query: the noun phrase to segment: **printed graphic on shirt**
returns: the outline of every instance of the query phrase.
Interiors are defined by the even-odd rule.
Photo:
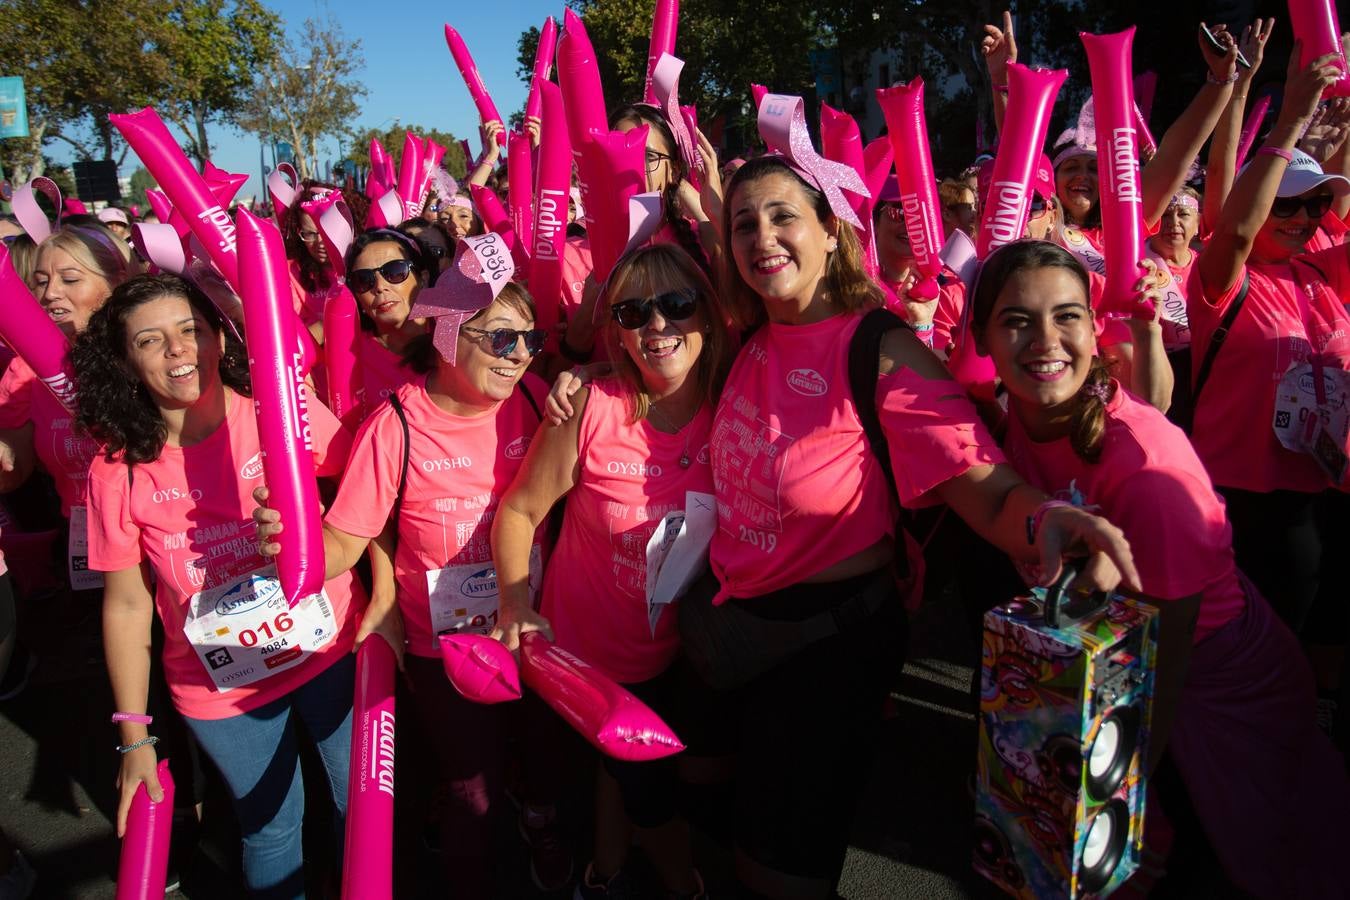
[[[729,498],[729,503],[718,505],[719,527],[740,541],[768,553],[774,552],[783,529],[780,489],[784,466],[784,457],[796,438],[772,426],[760,416],[760,407],[743,395],[734,395],[723,407],[731,412],[718,417],[710,444],[717,448],[714,464],[714,478],[719,487],[718,494]],[[814,380],[803,376],[801,384],[815,384]],[[794,370],[790,377],[805,370]]]

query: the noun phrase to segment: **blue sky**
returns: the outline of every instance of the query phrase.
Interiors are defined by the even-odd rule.
[[[333,15],[348,37],[361,37],[365,66],[358,76],[369,91],[356,124],[362,127],[387,127],[393,118],[470,137],[475,153],[479,148],[477,114],[444,40],[443,25],[449,23],[459,31],[474,57],[489,92],[504,117],[524,105],[526,88],[516,75],[516,44],[520,33],[551,15],[561,23],[564,8],[562,0],[500,0],[494,3],[445,3],[338,0],[263,0],[282,16],[293,41],[306,18]],[[239,197],[260,193],[259,138],[255,135],[245,135],[225,126],[215,126],[207,131],[213,146],[212,161],[228,171],[250,174],[250,181],[239,191]],[[334,143],[323,154],[324,160],[339,158],[340,150]],[[131,154],[121,174],[128,177],[136,167]]]

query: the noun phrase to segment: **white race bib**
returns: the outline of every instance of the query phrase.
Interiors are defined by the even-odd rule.
[[[1273,430],[1282,445],[1291,451],[1312,455],[1334,485],[1340,485],[1344,479],[1347,467],[1347,438],[1350,433],[1350,373],[1331,367],[1315,367],[1310,362],[1291,366],[1276,390]]]
[[[463,633],[486,635],[496,626],[499,606],[497,578],[493,563],[489,560],[483,563],[451,566],[426,572],[430,611],[432,635]],[[542,549],[536,544],[531,547],[529,562],[529,587],[532,606],[536,600],[541,582],[542,570]]]
[[[336,637],[337,624],[332,605],[325,593],[311,595],[289,609],[273,564],[207,591],[192,595],[183,631],[218,690],[223,692],[264,679],[299,664]]]
[[[70,584],[73,590],[101,590],[104,585],[103,573],[88,569],[88,529],[87,506],[72,506],[70,512],[68,544],[68,572]]]

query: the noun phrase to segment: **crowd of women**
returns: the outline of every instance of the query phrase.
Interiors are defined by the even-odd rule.
[[[336,268],[309,202],[339,191],[360,223],[368,202],[351,188],[308,181],[278,221],[288,251],[294,307],[320,345],[339,270],[359,306],[359,409],[342,422],[310,396],[314,470],[323,494],[324,594],[283,614],[230,600],[271,580],[288,532],[267,499],[246,354],[234,323],[192,279],[154,271],[129,243],[124,212],[69,216],[37,243],[10,222],[5,240],[14,269],[71,342],[79,408],[71,415],[17,357],[0,380],[0,490],[16,491],[40,468],[56,485],[74,605],[98,609],[121,751],[119,834],[138,786],[159,798],[157,742],[177,739],[180,785],[223,778],[241,829],[243,881],[255,897],[303,896],[301,741],[317,746],[341,846],[352,725],[353,647],[386,639],[399,657],[397,896],[416,895],[421,855],[439,856],[438,895],[503,896],[495,823],[509,796],[541,891],[574,885],[577,898],[631,896],[630,848],[639,845],[668,898],[707,896],[687,824],[692,809],[722,808],[734,853],[734,897],[834,897],[854,815],[878,742],[883,705],[902,668],[920,551],[904,523],[941,521],[945,539],[928,541],[930,579],[995,548],[1031,583],[1050,583],[1067,557],[1079,557],[1078,588],[1126,589],[1164,609],[1164,629],[1191,636],[1168,664],[1180,700],[1153,728],[1160,808],[1181,833],[1175,846],[1205,846],[1218,864],[1203,877],[1249,896],[1342,897],[1350,786],[1332,743],[1348,629],[1346,447],[1332,435],[1320,456],[1274,426],[1281,382],[1311,376],[1337,404],[1350,403],[1349,102],[1322,98],[1340,73],[1332,57],[1290,64],[1277,114],[1248,161],[1237,159],[1249,89],[1274,23],[1258,21],[1237,37],[1220,28],[1200,44],[1207,80],[1141,170],[1147,254],[1136,293],[1157,315],[1120,321],[1096,314],[1105,269],[1095,136],[1077,127],[1055,141],[1037,168],[1026,236],[989,254],[970,290],[949,271],[936,298],[924,296],[894,176],[874,202],[875,278],[867,272],[865,239],[810,152],[793,147],[720,166],[712,144],[694,133],[705,172],[695,188],[672,125],[654,105],[622,106],[608,122],[618,132],[646,126],[646,187],[662,200],[662,228],[597,284],[574,191],[564,268],[566,318],[549,333],[526,283],[511,283],[474,308],[449,338],[418,305],[484,226],[467,192],[428,200],[416,219],[359,233]],[[438,635],[489,632],[513,649],[537,631],[627,688],[668,721],[688,747],[678,758],[642,763],[567,755],[565,725],[538,702],[484,707],[460,698],[441,672]],[[672,605],[654,599],[652,537],[674,515],[707,543],[708,567]],[[975,235],[989,180],[988,161],[941,184],[944,230]],[[1000,118],[1016,44],[1009,19],[986,27],[983,49]],[[993,361],[997,394],[972,399],[943,365],[961,345]],[[595,772],[591,838],[558,805],[564,787]],[[471,182],[508,194],[491,121]],[[0,580],[4,665],[16,642],[9,577]],[[266,657],[266,642],[293,628],[305,651]],[[964,591],[965,603],[990,605],[998,592]],[[709,640],[730,621],[742,643]],[[1209,142],[1201,179],[1191,164]]]

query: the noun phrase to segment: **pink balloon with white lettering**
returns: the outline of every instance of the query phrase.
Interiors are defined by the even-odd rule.
[[[69,363],[67,338],[45,312],[18,275],[12,264],[9,246],[0,246],[0,337],[36,374],[39,379],[65,408],[73,411],[75,391],[73,372]]]
[[[1289,0],[1288,7],[1294,40],[1301,41],[1301,66],[1305,67],[1322,56],[1335,53],[1338,57],[1336,63],[1344,74],[1325,91],[1323,97],[1350,96],[1350,69],[1343,48],[1336,4],[1333,0]]]
[[[628,198],[646,191],[646,145],[649,126],[643,125],[626,132],[616,131],[593,137],[582,147],[582,159],[602,174],[606,190],[586,202],[588,213],[595,223],[588,232],[592,252],[593,276],[598,283],[605,280],[618,260],[628,240]],[[590,203],[595,203],[598,208],[592,209]]]
[[[571,147],[566,124],[561,89],[551,82],[536,80],[542,107],[541,138],[534,204],[535,216],[531,257],[530,290],[536,304],[536,327],[547,330],[549,336],[546,347],[555,352],[558,348],[557,325],[566,296],[563,285],[562,266],[568,220],[568,206],[572,165]]]
[[[527,282],[530,274],[528,262],[533,244],[534,214],[532,147],[527,132],[513,130],[508,137],[508,166],[509,180],[508,184],[509,216],[521,250],[521,255],[526,261],[526,266],[518,269],[517,277]]]
[[[290,607],[323,590],[324,556],[308,409],[298,320],[292,305],[287,264],[282,237],[275,227],[240,208],[238,215],[242,261],[240,293],[244,308],[246,342],[269,506],[279,511],[286,528],[277,560],[279,582]]]
[[[648,61],[645,80],[644,103],[660,105],[652,82],[656,67],[663,54],[674,55],[678,32],[679,0],[656,0],[650,39]]]
[[[1029,216],[1032,189],[1036,168],[1043,151],[1055,98],[1068,74],[1067,70],[1033,69],[1018,63],[1008,65],[1008,100],[996,158],[977,236],[978,255],[983,259],[1000,246],[1023,237]]]
[[[342,900],[388,900],[392,897],[395,770],[395,694],[396,656],[383,637],[373,634],[368,636],[357,650],[343,863]]]
[[[166,758],[157,763],[156,774],[164,795],[159,802],[152,801],[143,782],[136,788],[127,817],[126,828],[120,850],[116,888],[116,900],[161,900],[165,895],[174,808],[175,786]]]
[[[493,121],[504,122],[488,93],[478,69],[467,47],[459,33],[447,23],[444,27],[446,42],[479,114],[480,120],[485,123]],[[497,140],[499,145],[505,146],[505,131],[498,133]]]
[[[1143,273],[1138,261],[1144,256],[1138,144],[1131,74],[1132,45],[1135,29],[1131,27],[1122,32],[1104,35],[1079,33],[1088,57],[1095,109],[1100,205],[1106,274],[1098,314],[1117,317],[1154,318],[1153,303],[1136,301],[1134,286]]]
[[[924,108],[924,81],[916,76],[911,82],[877,90],[876,94],[884,115],[892,148],[905,224],[920,279],[908,290],[911,295],[926,300],[934,299],[939,295],[937,278],[943,269],[939,255],[943,242],[941,210],[933,168]]]
[[[684,745],[660,717],[628,691],[574,655],[552,643],[538,631],[522,635],[520,644],[521,670],[524,682],[593,746],[613,758],[630,761],[646,761],[666,757],[684,750]]]
[[[557,23],[550,15],[541,28],[534,62],[531,86],[527,98],[525,112],[526,118],[542,118],[542,101],[539,85],[549,80],[557,45]]]
[[[564,31],[558,42],[557,58],[558,82],[562,92],[570,144],[578,171],[578,186],[582,196],[582,213],[587,232],[593,244],[597,226],[596,213],[602,207],[601,196],[606,190],[604,169],[597,167],[596,157],[582,152],[590,137],[607,134],[608,128],[604,97],[594,50],[581,18],[569,8],[564,11]]]
[[[147,108],[135,113],[109,115],[110,120],[158,183],[178,214],[183,216],[192,232],[199,239],[211,261],[237,292],[239,288],[236,243],[236,226],[204,178],[191,164],[154,109]]]
[[[468,700],[482,704],[493,704],[517,700],[522,696],[519,667],[514,655],[499,641],[487,636],[470,634],[440,635],[438,642],[445,674],[457,691]]]

